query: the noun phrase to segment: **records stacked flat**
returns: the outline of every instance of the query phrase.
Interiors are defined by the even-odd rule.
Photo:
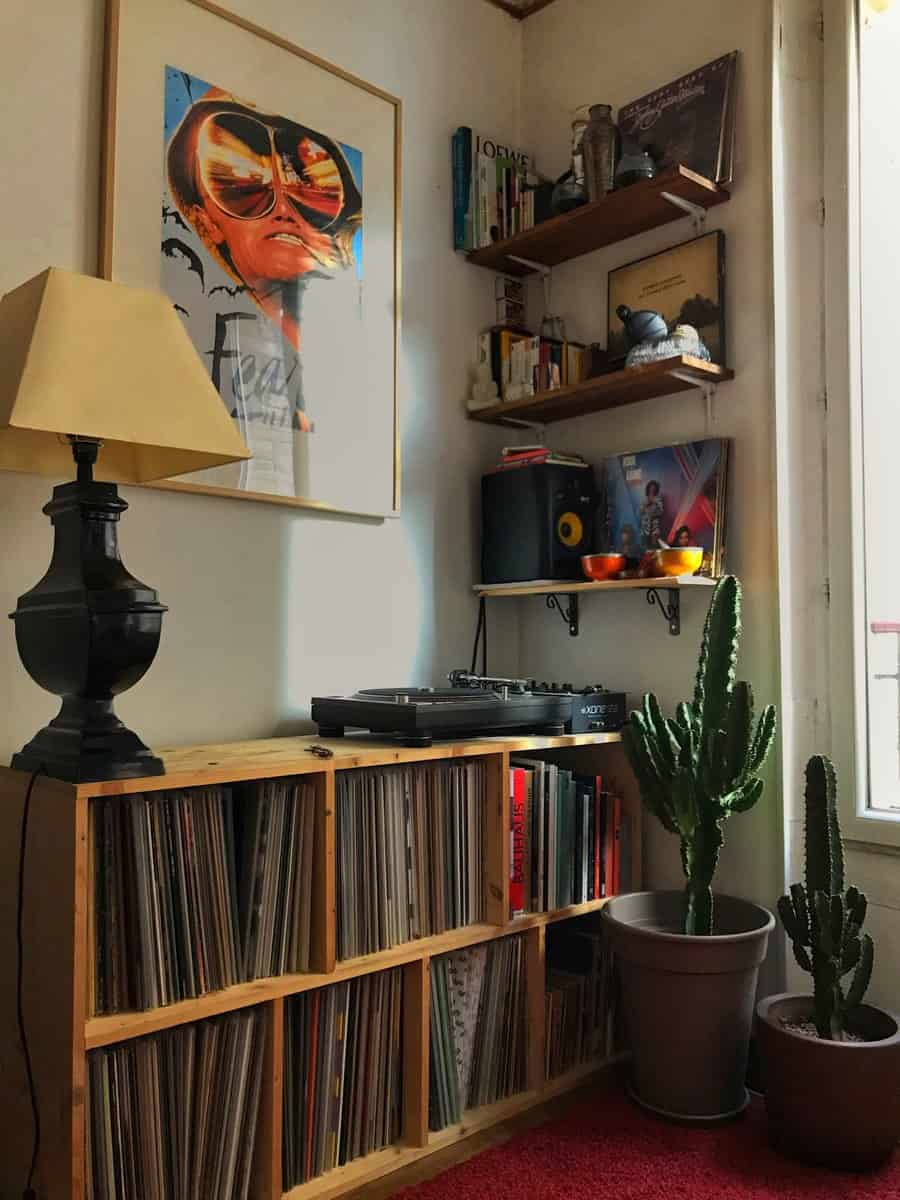
[[[264,1046],[264,1013],[251,1009],[225,1017],[201,1022],[90,1053],[88,1060],[89,1091],[87,1200],[244,1200],[248,1196],[260,1095]]]
[[[288,1001],[285,1010],[285,1043],[283,1157],[284,1185],[287,1189],[353,1159],[389,1145],[399,1139],[401,1114],[402,971],[393,969],[310,991]]]
[[[94,859],[95,967],[92,980],[92,1012],[103,1013],[158,1007],[231,985],[241,980],[309,969],[309,956],[314,800],[311,784],[289,780],[258,781],[236,790],[215,787],[95,799],[91,805],[91,849]]]
[[[341,772],[336,779],[337,895],[338,958],[344,959],[375,952],[412,939],[429,936],[484,919],[484,821],[486,786],[485,765],[478,760]]]
[[[554,1078],[585,1062],[608,1057],[615,1052],[615,993],[612,955],[606,942],[596,930],[558,927],[548,931],[547,950],[547,981],[545,997],[546,1041],[546,1078]]]
[[[432,959],[431,972],[429,1120],[435,1131],[460,1120],[463,1110],[488,1104],[526,1089],[526,998],[524,964],[524,941],[515,935]]]

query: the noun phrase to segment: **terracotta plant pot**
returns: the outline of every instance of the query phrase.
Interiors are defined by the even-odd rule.
[[[822,1165],[858,1171],[873,1169],[887,1161],[900,1138],[900,1028],[894,1016],[872,1006],[861,1005],[848,1029],[866,1040],[837,1042],[807,1036],[784,1027],[782,1020],[808,1020],[812,1012],[812,996],[782,993],[759,1002],[757,1031],[770,1132],[774,1145],[791,1156]]]
[[[631,1052],[631,1094],[645,1107],[670,1118],[710,1121],[736,1116],[748,1103],[745,1078],[758,972],[775,919],[766,909],[744,900],[716,895],[714,903],[714,935],[707,937],[681,934],[685,902],[683,892],[639,892],[611,899],[602,911],[605,929],[611,940],[621,981],[623,1008]]]

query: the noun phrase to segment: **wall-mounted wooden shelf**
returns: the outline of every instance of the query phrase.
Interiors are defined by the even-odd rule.
[[[541,580],[520,583],[475,585],[473,589],[479,597],[503,597],[636,590],[675,589],[714,586],[716,581],[706,577],[693,575],[689,576],[671,576],[648,579],[617,579],[600,582],[591,581]]]
[[[734,377],[734,372],[728,368],[705,362],[692,356],[680,355],[643,366],[628,368],[518,400],[494,405],[468,414],[473,420],[500,425],[528,423],[546,424],[697,388],[709,388]]]
[[[475,585],[473,589],[480,598],[507,597],[544,596],[549,609],[558,611],[568,625],[571,636],[577,636],[580,628],[579,595],[588,592],[633,591],[645,591],[648,604],[659,607],[673,637],[680,635],[680,593],[682,589],[705,588],[714,586],[715,580],[695,575],[691,576],[672,576],[649,579],[629,579],[598,582],[592,581],[540,580],[517,583],[488,585]],[[662,592],[667,592],[667,599],[663,598]],[[560,598],[565,596],[565,607]]]
[[[524,232],[469,253],[469,262],[495,271],[515,275],[527,275],[538,269],[533,264],[551,267],[685,217],[692,211],[690,206],[703,210],[730,200],[730,193],[725,189],[680,164],[661,170],[656,177],[610,193],[604,198],[543,222]]]

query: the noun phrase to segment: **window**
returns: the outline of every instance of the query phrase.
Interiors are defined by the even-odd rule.
[[[835,755],[849,804],[843,817],[850,837],[900,844],[900,305],[896,302],[900,278],[900,0],[835,0],[826,6],[825,122],[826,196],[826,349],[829,411],[828,422],[829,566],[831,585],[831,700]]]

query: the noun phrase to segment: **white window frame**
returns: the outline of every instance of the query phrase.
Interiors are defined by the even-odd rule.
[[[868,803],[866,642],[864,625],[865,599],[862,468],[860,274],[859,58],[858,10],[865,0],[823,0],[825,53],[824,70],[825,340],[825,373],[827,393],[826,466],[827,573],[830,585],[828,675],[830,741],[841,789],[841,817],[844,834],[854,841],[900,847],[900,816],[871,808]]]

